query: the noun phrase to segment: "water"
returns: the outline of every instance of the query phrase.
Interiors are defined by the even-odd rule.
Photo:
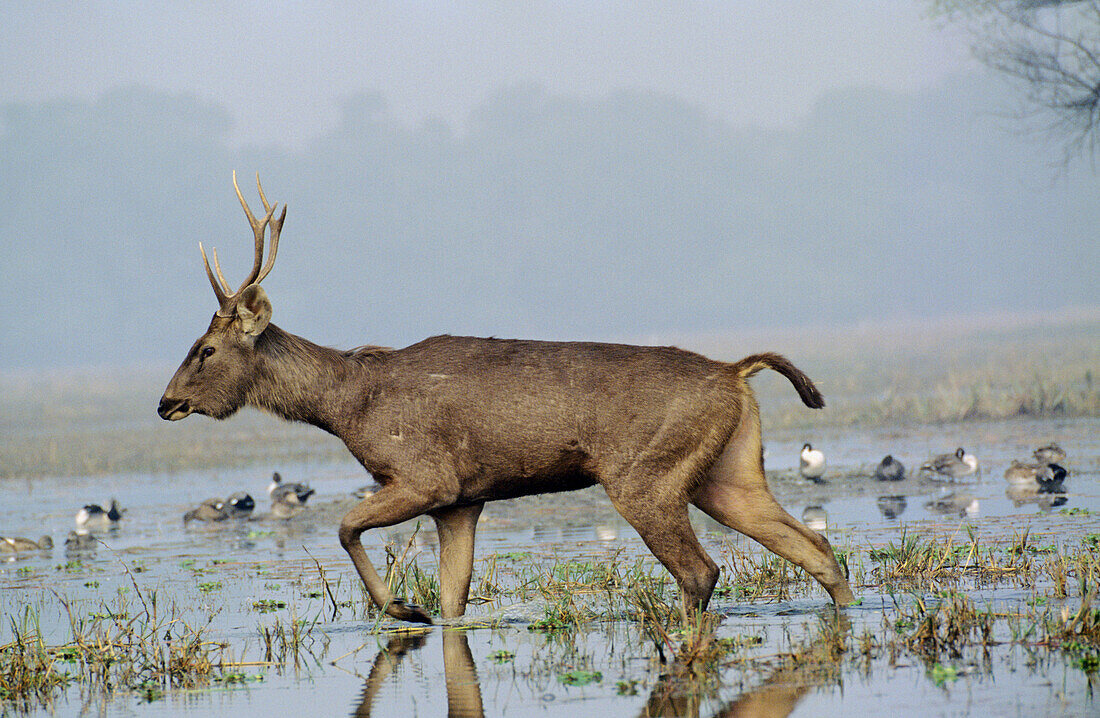
[[[1006,642],[985,656],[971,651],[951,660],[947,679],[909,653],[839,661],[834,670],[802,670],[781,660],[834,614],[822,589],[777,602],[717,597],[711,607],[720,618],[719,638],[753,637],[753,660],[727,663],[703,676],[680,676],[632,621],[608,609],[606,596],[577,597],[605,615],[574,632],[544,634],[527,630],[546,610],[539,597],[471,604],[464,630],[410,627],[366,616],[358,580],[335,537],[339,519],[355,502],[350,493],[370,480],[354,463],[346,461],[154,474],[138,473],[6,481],[0,484],[0,534],[34,537],[49,534],[57,547],[48,554],[32,554],[0,565],[0,611],[16,617],[27,604],[38,610],[49,643],[68,641],[68,614],[61,598],[82,615],[122,600],[132,606],[150,597],[199,625],[207,620],[212,638],[228,643],[247,678],[242,684],[165,692],[146,704],[136,692],[86,693],[72,686],[32,714],[199,715],[222,714],[483,715],[828,715],[861,710],[939,715],[1096,715],[1089,677],[1064,654]],[[967,524],[985,541],[1005,540],[1029,530],[1032,544],[1078,551],[1083,537],[1100,529],[1100,421],[1086,419],[820,430],[813,434],[766,431],[767,465],[776,497],[797,517],[809,506],[824,509],[833,546],[861,554],[911,535],[955,533],[965,542]],[[475,587],[493,555],[501,567],[562,560],[656,562],[598,489],[487,505],[479,528]],[[1012,501],[1001,477],[1009,462],[1054,439],[1068,451],[1065,505],[1053,507]],[[913,469],[931,455],[950,451],[963,445],[983,462],[982,479],[947,488],[915,478],[885,486],[868,478],[874,465],[889,452]],[[63,545],[79,506],[113,497],[128,510],[118,529],[103,534],[92,553],[67,554]],[[414,522],[363,536],[376,567],[385,567],[387,542],[433,571],[436,548],[432,523],[426,519],[418,531]],[[892,596],[871,582],[855,590],[864,603],[845,612],[850,635],[879,634],[899,602],[911,605],[915,596]],[[309,510],[287,522],[267,517],[266,490],[272,468],[317,489]],[[247,490],[258,500],[254,520],[184,525],[181,516],[202,499]],[[311,627],[297,654],[278,664],[263,661],[262,629],[288,625],[302,619]],[[966,591],[975,604],[1017,609],[1036,596],[1034,587],[1000,584]],[[810,484],[795,476],[798,450],[806,439],[825,450],[829,463],[825,486]],[[730,545],[750,545],[697,513],[694,518],[705,547],[718,560]],[[939,513],[929,503],[949,490],[974,500],[972,512]],[[1053,612],[1080,604],[1072,597],[1066,601],[1044,597]],[[335,617],[317,563],[322,567],[338,605]],[[879,510],[883,496],[905,497],[891,501],[892,514]],[[4,626],[0,642],[11,640],[10,626]]]

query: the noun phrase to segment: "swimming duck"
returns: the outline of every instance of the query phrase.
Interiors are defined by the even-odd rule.
[[[1025,481],[1010,481],[1006,491],[1006,496],[1018,507],[1028,503],[1035,503],[1043,510],[1048,510],[1068,503],[1063,484],[1066,477],[1066,470],[1058,464],[1051,464],[1042,467],[1033,475]]]
[[[967,452],[960,446],[953,454],[945,454],[934,457],[920,467],[920,472],[930,472],[934,475],[930,478],[943,477],[949,479],[957,479],[975,473],[978,469],[978,461],[975,456]]]
[[[1064,493],[1063,483],[1067,475],[1066,469],[1058,464],[1054,463],[1049,463],[1035,477],[1038,484],[1040,493],[1057,494]]]
[[[268,492],[273,502],[285,502],[289,505],[304,505],[308,499],[314,492],[308,485],[297,483],[283,483],[282,478],[278,472],[274,472],[271,483],[268,488]],[[293,496],[293,498],[287,498]]]
[[[814,449],[810,443],[805,443],[800,453],[800,466],[799,471],[802,477],[820,484],[827,483],[821,478],[825,471],[826,462],[823,452]]]
[[[1004,478],[1011,484],[1020,485],[1037,484],[1037,476],[1042,466],[1041,464],[1026,464],[1014,459],[1011,465],[1004,473]]]
[[[228,497],[225,504],[226,510],[230,518],[246,518],[250,516],[255,506],[254,500],[248,493],[242,492],[235,492]]]
[[[1064,461],[1066,457],[1066,452],[1056,443],[1052,442],[1036,449],[1032,454],[1038,462],[1042,464],[1056,464]]]
[[[195,520],[206,522],[213,522],[225,520],[228,516],[224,503],[221,499],[215,498],[210,498],[205,500],[197,507],[185,513],[183,519],[185,523]]]
[[[288,519],[293,517],[302,512],[305,508],[302,504],[298,503],[293,493],[283,494],[280,498],[273,498],[271,506],[271,513],[275,518],[284,519]]]
[[[886,455],[875,470],[873,475],[876,480],[883,481],[899,481],[905,479],[905,469],[902,463],[894,458],[892,455]]]
[[[90,533],[71,530],[66,538],[65,545],[67,553],[78,553],[90,551],[94,549],[97,540]]]
[[[47,551],[53,549],[53,543],[50,536],[43,536],[38,542],[22,537],[0,537],[0,553],[13,553],[37,551]]]
[[[89,530],[102,530],[116,525],[121,519],[125,510],[119,508],[116,500],[112,498],[109,510],[105,510],[97,504],[86,505],[79,510],[75,517],[75,521],[78,526]]]

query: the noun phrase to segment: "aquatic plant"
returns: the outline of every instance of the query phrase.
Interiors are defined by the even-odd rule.
[[[27,605],[20,617],[10,617],[13,640],[0,647],[0,705],[12,704],[22,711],[28,711],[34,705],[47,705],[56,689],[63,687],[71,680],[70,675],[59,668],[58,663],[66,657],[58,651],[49,651],[43,638],[38,613],[33,607]]]

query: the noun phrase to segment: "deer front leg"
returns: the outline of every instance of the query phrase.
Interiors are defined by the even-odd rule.
[[[342,521],[339,530],[340,543],[349,555],[374,604],[389,615],[400,620],[430,624],[432,620],[429,614],[418,606],[405,603],[403,599],[396,598],[370,562],[360,539],[362,533],[369,529],[394,525],[426,513],[433,508],[433,502],[424,496],[394,484],[389,484],[365,499],[347,514]]]
[[[439,571],[441,611],[443,619],[452,619],[464,615],[468,597],[472,574],[474,543],[477,522],[484,505],[479,503],[471,506],[451,507],[434,511],[430,514],[436,522],[440,545]]]

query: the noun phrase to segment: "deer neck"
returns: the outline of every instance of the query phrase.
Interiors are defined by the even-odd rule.
[[[348,353],[317,345],[270,324],[256,342],[256,369],[247,399],[248,404],[288,420],[309,423],[335,435],[340,435],[346,405],[356,396],[365,396],[370,373]]]

